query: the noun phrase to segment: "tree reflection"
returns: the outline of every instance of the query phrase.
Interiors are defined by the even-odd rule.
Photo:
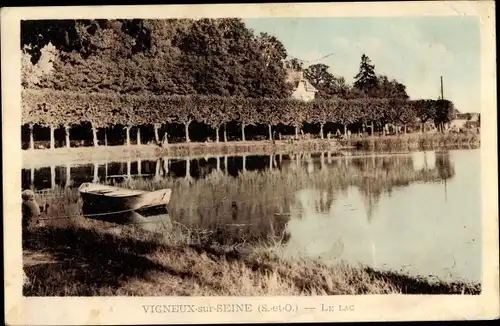
[[[132,178],[131,161],[108,163],[110,174],[109,178],[99,175],[106,172],[93,165],[66,167],[66,177],[55,178],[55,166],[42,169],[26,169],[22,174],[24,188],[29,187],[32,182],[37,190],[58,186],[70,186],[76,189],[83,181],[102,180],[127,180],[135,184],[121,185],[126,187],[131,186],[148,190],[169,187],[173,192],[170,208],[173,218],[201,227],[210,227],[220,222],[249,224],[256,235],[264,236],[269,231],[272,223],[275,232],[279,233],[283,230],[295,199],[295,193],[302,189],[315,189],[316,193],[312,206],[313,211],[326,216],[339,195],[348,195],[348,191],[353,187],[357,188],[362,196],[368,220],[370,221],[381,198],[398,187],[406,187],[416,182],[440,182],[454,177],[455,172],[449,152],[435,153],[435,164],[429,164],[429,159],[433,156],[427,156],[428,163],[415,170],[415,155],[352,155],[336,156],[329,152],[316,155],[293,153],[289,155],[282,155],[278,165],[274,154],[260,157],[231,159],[227,156],[210,158],[206,160],[187,158],[177,163],[168,157],[155,158],[154,161],[143,160],[138,161],[137,177]],[[154,172],[148,180],[149,171],[139,177],[141,161],[145,167],[154,166]],[[246,174],[233,173],[245,169]]]

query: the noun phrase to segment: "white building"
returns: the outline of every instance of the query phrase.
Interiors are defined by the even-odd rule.
[[[293,83],[295,88],[291,96],[295,99],[306,101],[310,101],[314,100],[315,96],[318,91],[308,80],[303,77],[303,72],[289,71],[287,81]]]
[[[478,125],[478,118],[479,118],[477,113],[457,113],[455,119],[450,122],[448,128],[452,130],[459,130],[465,128],[469,125],[476,126]]]

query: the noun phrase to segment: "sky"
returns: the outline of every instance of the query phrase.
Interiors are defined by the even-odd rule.
[[[408,94],[411,99],[437,99],[440,95],[440,76],[443,76],[444,98],[452,101],[457,109],[462,112],[480,112],[480,26],[478,17],[465,16],[421,17],[383,17],[275,18],[244,19],[246,25],[257,33],[266,32],[275,36],[285,45],[289,56],[308,61],[315,60],[333,52],[334,54],[322,60],[310,62],[327,64],[334,75],[343,76],[350,85],[359,70],[361,56],[364,52],[375,66],[375,72],[396,79],[406,85]]]

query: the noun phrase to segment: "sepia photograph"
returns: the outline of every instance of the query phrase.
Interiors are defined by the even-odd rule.
[[[496,162],[495,98],[484,100],[484,91],[495,87],[485,83],[480,15],[301,15],[291,9],[283,15],[245,16],[236,5],[224,15],[206,14],[168,16],[135,15],[131,6],[126,15],[102,15],[95,11],[61,11],[51,17],[47,10],[40,18],[19,15],[13,60],[19,77],[2,83],[2,94],[15,80],[19,111],[2,103],[2,110],[18,117],[12,122],[2,119],[17,140],[9,145],[20,162],[10,170],[17,171],[16,186],[7,190],[19,211],[5,213],[20,235],[21,297],[299,297],[425,295],[436,299],[450,295],[477,299],[485,292],[485,224],[498,229],[497,203],[489,203],[489,217],[485,217],[485,146]],[[161,304],[137,304],[142,315],[195,312],[278,312],[353,313],[357,305],[340,303],[303,306],[293,303],[256,305],[232,300],[219,304],[173,306],[164,299]],[[11,162],[4,143],[4,167]],[[491,263],[498,278],[498,257]],[[496,180],[496,166],[489,180]]]

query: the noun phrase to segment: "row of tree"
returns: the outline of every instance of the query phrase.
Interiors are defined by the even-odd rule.
[[[129,95],[114,93],[97,93],[83,94],[76,92],[37,90],[24,90],[22,94],[22,103],[23,107],[22,122],[29,125],[40,125],[55,128],[63,125],[67,130],[67,136],[72,125],[77,125],[83,122],[91,122],[96,143],[97,128],[119,125],[123,125],[127,131],[127,143],[129,143],[129,131],[131,127],[142,125],[154,125],[156,142],[160,141],[158,130],[163,124],[178,123],[185,125],[186,141],[189,141],[189,125],[195,121],[206,124],[215,130],[215,140],[219,142],[219,130],[229,122],[236,122],[241,126],[242,140],[245,140],[245,126],[264,124],[269,127],[269,137],[272,138],[272,127],[280,124],[294,126],[297,134],[304,123],[315,123],[321,126],[320,134],[323,139],[323,127],[326,123],[331,122],[343,125],[346,133],[348,124],[359,123],[371,126],[372,133],[375,124],[391,123],[405,126],[418,120],[422,123],[432,121],[438,125],[447,122],[454,111],[452,102],[444,100],[422,100],[412,101],[401,99],[385,99],[367,98],[351,100],[337,99],[318,99],[308,102],[290,99],[252,98],[196,95],[191,96],[142,94]]]

